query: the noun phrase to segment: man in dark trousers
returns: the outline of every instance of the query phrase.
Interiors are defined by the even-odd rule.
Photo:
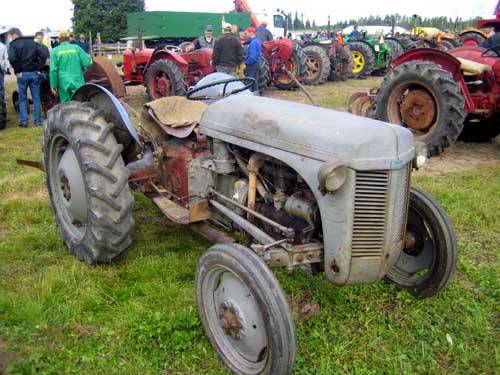
[[[245,72],[245,76],[250,77],[255,79],[255,82],[252,91],[258,93],[259,89],[259,81],[260,65],[262,57],[261,49],[262,47],[262,42],[260,38],[256,37],[255,33],[255,29],[253,27],[249,27],[246,31],[247,36],[249,39],[249,43],[244,62],[246,66]]]
[[[44,49],[30,37],[23,37],[21,31],[17,28],[13,28],[9,30],[9,36],[11,40],[8,51],[10,64],[13,68],[17,78],[19,98],[20,121],[19,126],[24,127],[28,127],[28,108],[27,91],[29,86],[33,102],[34,114],[34,125],[39,126],[42,124],[41,111],[39,72],[41,71],[48,57]]]
[[[243,61],[243,49],[239,39],[232,34],[232,25],[224,22],[223,29],[223,35],[216,39],[213,51],[212,60],[213,64],[218,72],[226,73],[236,77],[236,72],[237,68]]]

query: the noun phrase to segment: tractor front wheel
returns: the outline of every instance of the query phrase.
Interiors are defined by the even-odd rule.
[[[315,85],[320,84],[327,81],[331,69],[330,60],[326,51],[322,47],[314,45],[304,47],[303,51],[307,58],[307,65],[308,69],[304,81],[304,83],[308,85]]]
[[[209,249],[200,259],[196,274],[196,296],[200,317],[206,334],[212,345],[226,365],[236,374],[290,374],[294,364],[296,350],[295,341],[295,329],[288,303],[281,287],[273,274],[264,261],[248,248],[235,244],[218,244]]]
[[[147,93],[150,100],[155,100],[163,97],[174,96],[183,96],[186,94],[186,90],[184,80],[184,76],[181,70],[174,62],[167,60],[158,60],[151,64],[146,73],[145,81]]]
[[[372,73],[374,69],[375,65],[375,55],[371,47],[365,43],[361,42],[353,42],[349,44],[353,59],[353,74],[355,78],[364,78]]]
[[[444,148],[451,146],[456,141],[462,130],[465,117],[464,99],[459,86],[453,79],[449,72],[434,63],[418,61],[414,61],[399,65],[388,73],[380,87],[376,102],[377,118],[383,121],[404,126],[411,130],[417,140],[425,143],[428,147],[430,156],[440,154]]]
[[[90,264],[101,263],[109,263],[124,254],[131,243],[130,233],[133,225],[132,208],[134,201],[128,185],[129,170],[125,167],[121,154],[123,146],[118,144],[112,131],[113,125],[106,122],[101,112],[97,111],[88,103],[70,102],[55,107],[49,111],[45,128],[43,145],[46,182],[52,207],[65,244],[76,257]]]
[[[397,262],[385,278],[403,288],[409,289],[420,298],[429,297],[437,293],[447,285],[453,276],[456,267],[457,255],[456,235],[450,219],[443,208],[436,200],[426,193],[413,187],[410,192],[410,198],[405,243],[404,248]]]

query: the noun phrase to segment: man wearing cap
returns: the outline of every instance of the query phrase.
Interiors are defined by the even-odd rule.
[[[52,90],[55,95],[59,95],[60,100],[62,103],[70,101],[72,96],[76,90],[85,84],[83,71],[92,64],[92,58],[78,45],[70,43],[70,34],[66,31],[59,32],[60,45],[52,50],[50,65],[50,83]]]
[[[255,34],[262,42],[271,41],[274,39],[272,33],[267,29],[267,25],[268,25],[267,21],[263,21],[255,30]]]
[[[246,66],[245,73],[245,77],[250,77],[255,79],[254,85],[252,89],[253,92],[259,92],[259,81],[258,83],[260,69],[260,65],[262,57],[261,49],[262,47],[262,43],[261,39],[256,36],[256,31],[252,26],[246,29],[246,33],[249,39],[248,48],[245,57],[244,62]]]
[[[236,77],[236,72],[237,68],[243,61],[243,49],[239,39],[232,34],[232,26],[228,23],[223,23],[223,35],[216,39],[213,51],[212,60],[213,64],[218,72],[223,72],[232,75]]]
[[[28,103],[27,92],[29,87],[33,101],[34,123],[37,127],[42,124],[39,73],[42,69],[48,57],[44,49],[30,37],[23,37],[21,31],[17,28],[13,28],[9,30],[9,36],[11,40],[8,52],[10,64],[13,68],[17,78],[19,97],[20,127],[28,127]]]
[[[195,49],[210,48],[214,48],[215,42],[215,38],[213,38],[213,29],[212,25],[207,25],[204,31],[204,35],[198,38],[195,43]]]

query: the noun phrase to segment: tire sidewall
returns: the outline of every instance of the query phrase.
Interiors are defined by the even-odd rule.
[[[281,340],[284,336],[276,333],[274,329],[285,326],[280,318],[288,318],[291,326],[283,333],[289,335],[286,341],[295,340],[295,329],[287,303],[285,298],[280,302],[288,311],[272,312],[279,308],[280,303],[276,304],[272,297],[277,298],[285,294],[272,273],[259,257],[248,249],[240,245],[232,244],[232,248],[225,245],[215,245],[206,252],[200,260],[196,276],[196,298],[199,307],[205,305],[201,292],[204,279],[207,275],[210,268],[215,267],[225,268],[243,281],[253,296],[260,309],[267,335],[268,351],[267,363],[259,374],[276,374],[287,373],[293,366],[295,355],[295,350],[291,353],[287,353],[287,342]],[[233,372],[239,373],[237,368],[232,367],[212,334],[208,334],[211,330],[204,308],[199,308],[200,317],[209,340],[219,355]],[[233,255],[236,250],[252,264],[252,270],[246,267]],[[271,283],[275,285],[277,289],[270,291],[262,286],[267,286]],[[292,357],[292,367],[284,358]]]

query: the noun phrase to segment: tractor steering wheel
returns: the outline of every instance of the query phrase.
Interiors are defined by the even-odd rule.
[[[487,56],[485,55],[490,52],[494,52],[497,56],[498,57],[500,57],[500,44],[498,44],[494,46],[486,49],[481,55],[481,57]]]
[[[192,100],[219,100],[227,97],[244,91],[251,88],[254,85],[255,79],[250,77],[246,77],[242,78],[233,78],[225,79],[217,81],[194,88],[190,89],[186,95],[187,99]],[[221,95],[216,97],[210,96],[204,95],[206,96],[193,97],[194,94],[211,87],[215,86],[224,84]],[[241,82],[244,86],[233,90],[228,93],[226,92],[228,84],[233,82]]]

